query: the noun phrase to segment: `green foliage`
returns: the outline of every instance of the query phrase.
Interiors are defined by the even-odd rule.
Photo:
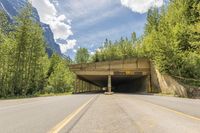
[[[142,47],[146,56],[152,59],[156,65],[162,72],[171,74],[171,75],[183,77],[188,78],[200,79],[200,68],[199,64],[200,60],[200,33],[199,29],[200,29],[199,25],[200,21],[200,12],[199,8],[200,4],[197,0],[172,0],[169,5],[168,8],[164,7],[159,14],[153,13],[158,11],[151,11],[156,9],[151,9],[148,14],[148,18],[147,25],[145,31],[147,31],[143,38]]]
[[[4,34],[8,33],[10,29],[10,25],[7,18],[6,14],[2,11],[0,9],[0,31]]]
[[[160,17],[159,10],[156,8],[152,8],[154,9],[150,9],[148,12],[147,17],[147,22],[145,26],[145,34],[149,34],[150,33],[153,31],[158,31],[158,27],[160,19]]]
[[[107,39],[106,40],[103,47],[98,50],[92,57],[92,61],[94,62],[103,61],[115,60],[131,58],[132,57],[136,57],[140,56],[139,45],[138,43],[139,41],[136,36],[136,34],[137,33],[133,32],[130,40],[127,38],[121,38],[120,41],[115,41],[117,42],[113,43]]]
[[[40,90],[43,88],[43,84],[46,73],[45,66],[48,65],[48,60],[45,51],[45,44],[43,36],[43,32],[40,26],[33,20],[32,19],[32,7],[28,7],[22,10],[20,14],[16,19],[16,26],[15,31],[13,34],[15,38],[16,43],[15,56],[15,70],[13,76],[14,80],[15,79],[13,82],[13,87],[15,91],[14,94],[25,95],[31,95]]]
[[[45,47],[46,47],[44,39],[43,31],[41,27],[32,17],[32,7],[33,6],[29,5],[25,8],[24,8],[16,18],[15,23],[11,26],[8,22],[6,15],[2,12],[0,12],[0,74],[0,97],[8,97],[37,95],[40,93],[51,92],[55,92],[57,93],[69,91],[72,87],[73,80],[73,76],[68,67],[68,59],[67,61],[56,55],[53,55],[51,59],[49,59],[47,53],[45,53]]]
[[[55,54],[51,57],[51,63],[49,71],[48,85],[47,89],[46,87],[48,93],[51,92],[55,93],[66,92],[70,92],[73,85],[74,80],[74,76],[72,72],[70,72],[68,65],[69,65],[69,61],[62,58]]]
[[[85,48],[79,48],[77,51],[75,59],[76,63],[79,63],[77,64],[82,63],[87,63],[89,59],[89,55],[90,57],[88,50]]]
[[[120,59],[124,59],[134,57],[145,57],[150,58],[161,72],[171,74],[169,75],[192,79],[197,80],[195,79],[200,79],[200,16],[200,4],[199,0],[172,0],[167,7],[163,7],[160,9],[154,8],[150,9],[147,15],[147,22],[145,26],[144,34],[141,39],[136,40],[135,34],[132,34],[132,40],[122,39],[113,43],[110,41],[106,40],[105,44],[100,50],[96,52],[94,56],[92,57],[94,62],[102,61]]]
[[[1,54],[0,59],[0,97],[4,97],[13,92],[12,86],[11,86],[10,82],[12,79],[13,69],[14,64],[13,62],[14,54],[13,54],[15,46],[15,43],[6,36],[4,35],[0,32],[0,56]]]

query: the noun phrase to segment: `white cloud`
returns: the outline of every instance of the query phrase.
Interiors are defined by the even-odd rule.
[[[67,21],[65,15],[58,15],[58,13],[53,3],[52,3],[48,0],[32,0],[32,2],[33,6],[37,9],[42,22],[49,24],[54,34],[54,38],[57,39],[61,38],[62,39],[66,39],[71,35],[73,35],[70,24],[66,23],[67,22],[70,22],[70,20]],[[54,3],[58,1],[54,0]]]
[[[96,53],[94,52],[90,52],[90,55],[94,55]]]
[[[54,34],[54,38],[57,39],[61,38],[62,39],[67,39],[70,35],[74,35],[73,34],[71,30],[71,26],[64,23],[63,21],[66,19],[64,15],[60,15],[62,16],[59,16],[54,20],[49,23]]]
[[[152,7],[160,7],[164,4],[164,0],[121,0],[121,4],[126,7],[130,8],[133,12],[144,13],[145,13]]]
[[[78,51],[75,49],[72,51],[75,53]]]
[[[68,50],[73,49],[75,49],[73,48],[77,45],[76,44],[77,41],[73,39],[74,40],[67,40],[67,43],[65,44],[60,44],[59,43],[60,47],[62,53],[66,53]]]

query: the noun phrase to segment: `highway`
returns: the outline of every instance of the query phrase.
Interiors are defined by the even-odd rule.
[[[102,94],[78,94],[80,95],[46,97],[14,100],[0,100],[0,133],[55,133],[59,132],[64,133],[132,133],[200,133],[200,99],[191,99],[170,97],[149,95],[129,94],[115,94],[110,96]]]
[[[49,97],[33,98],[29,99],[13,100],[6,100],[0,101],[0,133],[44,133],[48,132],[57,124],[61,121],[72,112],[82,105],[83,104],[92,97],[94,96],[92,95],[73,95],[71,96],[61,96]]]

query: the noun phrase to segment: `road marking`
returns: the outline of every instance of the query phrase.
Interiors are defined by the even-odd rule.
[[[76,110],[69,115],[63,120],[59,123],[53,128],[48,132],[51,133],[58,133],[63,128],[76,116],[91,102],[96,96],[93,97],[89,99],[89,100]]]
[[[190,115],[186,114],[182,112],[171,109],[167,107],[166,107],[156,104],[153,103],[139,98],[135,98],[143,102],[157,106],[163,109],[177,114],[185,117],[199,121],[200,121],[200,118],[198,117],[197,117]]]

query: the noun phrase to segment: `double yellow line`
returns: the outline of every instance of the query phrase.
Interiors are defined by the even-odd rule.
[[[89,100],[76,110],[69,115],[63,120],[59,123],[53,128],[48,132],[51,133],[57,133],[61,131],[71,120],[75,117],[89,104],[96,96],[93,97],[89,99]]]

